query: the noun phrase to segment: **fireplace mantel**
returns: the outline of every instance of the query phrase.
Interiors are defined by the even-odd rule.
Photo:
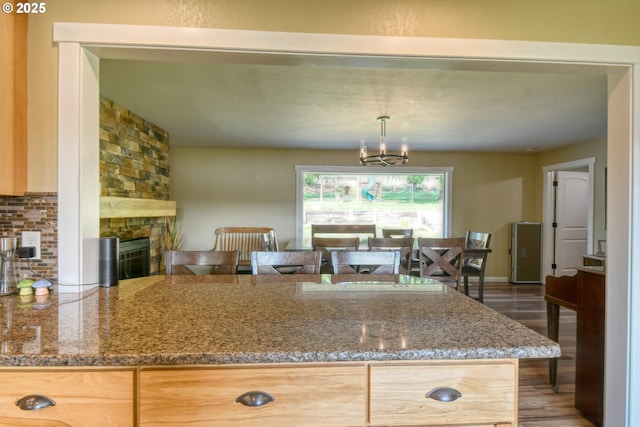
[[[176,216],[176,202],[167,200],[141,199],[128,198],[122,197],[100,196],[100,218],[123,218],[146,217],[153,217]]]

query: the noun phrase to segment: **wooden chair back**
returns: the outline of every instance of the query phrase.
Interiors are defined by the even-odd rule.
[[[238,263],[238,251],[167,251],[165,254],[165,271],[167,275],[222,274],[236,274]],[[195,266],[208,266],[208,269],[204,269],[192,268]]]
[[[312,247],[314,251],[320,251],[322,254],[322,259],[323,263],[321,269],[321,273],[333,273],[333,269],[331,266],[331,252],[338,250],[338,251],[349,250],[357,251],[359,248],[360,241],[359,237],[316,237],[312,239]]]
[[[332,235],[339,235],[353,237],[357,235],[360,237],[376,237],[376,228],[375,224],[311,224],[311,237],[329,237]]]
[[[321,265],[322,255],[320,251],[290,251],[278,252],[256,251],[251,253],[252,272],[254,275],[265,274],[319,274]]]
[[[465,238],[418,238],[420,273],[421,277],[433,278],[446,283],[454,283],[457,290],[461,276],[464,256]]]
[[[408,238],[368,238],[368,246],[370,251],[391,251],[396,250],[400,252],[400,274],[410,274],[412,262],[414,239],[410,237]]]
[[[254,251],[265,251],[274,249],[273,242],[276,241],[274,228],[266,227],[223,227],[215,229],[215,241],[212,250],[223,251],[235,250],[239,252],[239,266],[251,266],[251,253]],[[277,249],[277,242],[274,247]]]
[[[262,241],[263,251],[279,252],[279,248],[276,235],[275,230],[271,230],[263,234],[263,243]]]
[[[382,233],[384,238],[409,238],[413,237],[413,229],[409,228],[407,229],[382,229]]]
[[[464,281],[464,291],[465,295],[469,295],[469,277],[478,277],[478,300],[483,303],[484,285],[484,277],[488,252],[481,253],[469,251],[465,252],[462,270],[462,274]],[[465,249],[488,249],[491,238],[491,233],[467,231],[465,238]]]
[[[485,249],[489,248],[491,237],[491,233],[468,231],[467,230],[465,238],[465,246],[468,248],[474,248]],[[484,261],[486,260],[486,254],[483,256],[477,256],[475,255],[465,256],[463,270],[472,269],[479,271],[483,268]]]
[[[360,274],[364,273],[371,274],[399,274],[400,258],[400,251],[356,251],[349,250],[345,251],[335,251],[331,253],[332,261],[333,274]]]

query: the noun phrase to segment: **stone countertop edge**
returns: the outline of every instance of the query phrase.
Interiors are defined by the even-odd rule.
[[[178,342],[164,348],[155,335],[150,335],[148,343],[136,341],[135,326],[126,324],[124,311],[151,305],[156,297],[167,298],[181,286],[185,286],[186,300],[194,297],[188,295],[189,289],[200,292],[204,289],[201,276],[196,279],[177,278],[165,280],[164,275],[153,278],[131,279],[114,288],[101,288],[91,291],[97,303],[89,304],[93,311],[83,312],[89,319],[82,318],[82,327],[94,331],[90,338],[80,337],[77,342],[56,342],[59,337],[57,329],[48,340],[43,332],[42,349],[39,353],[16,350],[0,354],[0,368],[35,367],[122,367],[255,364],[324,363],[498,359],[544,359],[560,357],[561,353],[559,344],[454,290],[447,289],[439,294],[447,297],[452,304],[461,304],[483,321],[495,322],[497,328],[505,331],[505,341],[501,342],[500,337],[478,338],[475,348],[468,340],[457,345],[448,338],[442,338],[446,344],[429,346],[430,334],[420,335],[420,344],[408,349],[394,347],[379,349],[368,347],[360,348],[354,343],[353,334],[346,334],[345,345],[338,339],[325,349],[320,345],[303,350],[284,351],[268,342],[264,347],[248,348],[240,343],[212,345],[203,349],[191,344],[194,340],[193,336],[184,338],[184,343]],[[58,312],[52,320],[45,310],[14,310],[14,324],[22,324],[21,329],[15,328],[18,335],[38,323],[41,328],[65,328],[64,324],[57,320]],[[225,281],[217,294],[222,300],[226,290],[231,294],[256,288],[256,283],[246,284],[251,279],[234,276],[233,284]],[[60,294],[52,296],[54,307],[77,303],[87,298]],[[453,325],[450,334],[437,330],[442,335],[453,335],[461,325]],[[290,296],[291,304],[300,304],[300,295]],[[421,331],[412,322],[401,327]],[[178,318],[185,317],[177,301]],[[349,318],[347,323],[353,333],[353,319]],[[288,316],[293,305],[289,305],[283,311]],[[16,339],[19,343],[28,342],[26,337]],[[295,337],[287,328],[286,338]],[[414,330],[407,332],[412,343]],[[115,322],[106,329],[102,323]],[[135,317],[136,322],[141,323],[143,318]],[[398,338],[392,334],[389,343]],[[110,351],[111,340],[116,351]],[[298,341],[292,348],[301,348]],[[376,337],[367,337],[372,343]],[[319,298],[313,294],[312,300]],[[167,323],[180,322],[168,320]]]

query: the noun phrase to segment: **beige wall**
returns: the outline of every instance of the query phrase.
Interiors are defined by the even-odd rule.
[[[552,41],[640,45],[636,16],[640,16],[640,2],[632,0],[605,0],[586,2],[579,0],[539,0],[534,2],[521,0],[397,0],[390,2],[383,0],[186,0],[178,3],[173,0],[140,0],[136,1],[114,0],[57,0],[47,3],[47,13],[29,16],[29,108],[28,187],[31,192],[57,191],[57,48],[52,42],[52,22],[84,22],[265,30],[276,31],[440,37]]]
[[[358,152],[330,151],[218,149],[173,147],[171,151],[171,198],[177,201],[179,222],[184,234],[184,249],[207,249],[213,246],[215,228],[225,226],[269,226],[275,228],[281,245],[295,236],[295,165],[354,165]],[[456,168],[453,175],[453,210],[452,235],[462,236],[467,229],[492,232],[492,252],[486,275],[493,277],[508,277],[509,222],[526,220],[534,221],[539,219],[536,195],[540,185],[536,154],[449,153],[411,153],[411,166],[447,166]]]
[[[184,231],[184,249],[209,249],[213,244],[215,228],[225,226],[270,226],[276,229],[281,246],[295,236],[295,165],[333,165],[352,166],[358,153],[339,151],[217,149],[174,147],[171,151],[171,199],[177,201],[179,224]],[[509,277],[509,223],[520,221],[542,221],[543,167],[590,157],[596,157],[595,180],[595,214],[594,240],[604,239],[604,169],[606,165],[606,140],[597,140],[537,154],[507,154],[456,152],[434,153],[411,153],[411,166],[454,167],[452,235],[461,236],[468,230],[491,231],[493,252],[487,265],[487,276],[492,277]]]

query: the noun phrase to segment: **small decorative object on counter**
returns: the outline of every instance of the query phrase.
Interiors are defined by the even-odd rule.
[[[52,285],[52,284],[49,280],[45,279],[40,279],[36,281],[35,281],[32,286],[35,290],[35,294],[36,296],[49,294],[49,289]]]
[[[21,280],[17,283],[17,287],[19,291],[19,295],[22,296],[28,296],[33,294],[33,287],[32,287],[35,282],[33,279],[26,278]]]
[[[19,301],[18,308],[23,309],[28,309],[32,308],[34,299],[34,295],[20,295],[19,297]]]
[[[52,303],[49,299],[49,294],[45,294],[47,295],[36,295],[35,297],[35,301],[32,306],[34,309],[41,310],[47,308],[52,305]],[[48,288],[44,288],[42,289],[46,289]]]

